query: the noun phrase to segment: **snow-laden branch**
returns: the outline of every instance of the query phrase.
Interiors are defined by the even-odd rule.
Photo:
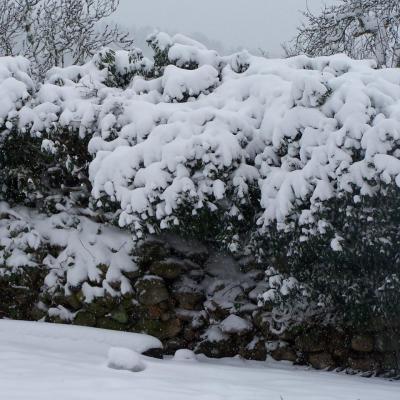
[[[289,55],[304,53],[311,56],[330,55],[340,52],[345,53],[351,57],[360,59],[367,58],[375,58],[379,66],[394,67],[399,65],[399,58],[400,36],[399,32],[400,22],[400,3],[396,0],[343,0],[337,4],[323,9],[320,14],[313,14],[310,10],[304,11],[305,23],[298,30],[298,34],[292,43],[286,46],[286,50]]]

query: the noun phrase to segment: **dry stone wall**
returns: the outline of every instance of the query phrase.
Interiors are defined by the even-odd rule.
[[[251,257],[237,261],[196,241],[179,239],[173,236],[151,237],[141,245],[135,258],[140,270],[125,274],[135,290],[117,298],[109,295],[85,302],[81,287],[77,287],[66,297],[62,292],[51,296],[44,292],[40,298],[41,309],[29,307],[34,300],[31,289],[26,291],[26,298],[16,290],[20,290],[3,276],[0,284],[7,296],[14,290],[18,298],[22,297],[21,307],[3,298],[3,303],[0,307],[1,316],[5,317],[46,320],[61,323],[69,322],[75,324],[124,331],[144,332],[160,339],[164,345],[164,354],[173,354],[176,350],[185,348],[212,357],[228,357],[239,355],[247,359],[264,360],[269,356],[277,360],[285,360],[319,369],[345,370],[350,373],[360,372],[366,375],[379,374],[396,377],[399,371],[400,337],[400,323],[389,328],[378,320],[362,332],[305,323],[287,330],[281,335],[274,334],[270,328],[270,310],[259,306],[257,296],[265,290],[264,271]],[[67,322],[60,316],[49,316],[44,309],[60,305],[69,311],[74,318]],[[26,285],[35,286],[34,291],[39,292],[38,273]]]

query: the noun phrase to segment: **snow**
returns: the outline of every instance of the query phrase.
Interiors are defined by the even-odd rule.
[[[129,281],[122,272],[133,272],[138,268],[132,258],[131,253],[134,245],[130,233],[122,231],[116,228],[95,222],[84,216],[79,217],[63,212],[49,217],[32,210],[22,207],[10,208],[8,204],[0,201],[0,214],[9,215],[9,219],[0,219],[0,260],[5,260],[6,268],[0,266],[0,274],[7,274],[9,270],[16,271],[19,267],[28,266],[34,267],[38,265],[30,249],[36,249],[41,245],[48,244],[62,249],[56,258],[49,254],[45,257],[43,263],[48,268],[48,273],[45,279],[45,288],[50,292],[62,288],[65,294],[69,294],[71,289],[83,284],[82,289],[86,302],[90,303],[96,297],[102,297],[107,293],[113,296],[130,292],[133,290]],[[63,317],[67,320],[71,320],[71,315],[66,314],[65,310],[53,309],[50,313]],[[121,282],[120,294],[109,285],[116,282]],[[108,265],[106,273],[100,269],[101,265]]]
[[[244,52],[222,57],[199,43],[183,36],[158,33],[148,39],[152,46],[164,52],[162,63],[152,77],[147,74],[153,66],[151,61],[142,59],[139,50],[129,53],[104,49],[85,65],[50,69],[44,82],[36,88],[29,76],[29,63],[21,57],[0,59],[0,141],[19,130],[42,139],[41,150],[56,157],[60,146],[56,133],[67,128],[89,141],[88,151],[93,158],[89,167],[89,177],[93,187],[92,198],[99,208],[117,210],[109,220],[116,219],[125,231],[92,221],[94,214],[74,216],[57,203],[59,214],[50,217],[22,208],[11,210],[0,202],[0,211],[11,217],[0,220],[0,274],[11,273],[21,267],[34,267],[39,264],[31,250],[43,245],[62,249],[56,257],[49,254],[43,262],[48,270],[44,288],[53,294],[58,290],[68,295],[81,286],[85,303],[106,295],[117,296],[126,294],[134,290],[124,274],[138,269],[132,257],[136,239],[180,223],[181,207],[188,203],[194,216],[198,209],[220,210],[229,220],[225,225],[228,235],[245,217],[246,206],[254,208],[253,190],[256,194],[259,207],[254,213],[259,219],[249,237],[276,223],[281,227],[288,221],[296,220],[307,229],[323,202],[333,197],[350,193],[359,201],[362,195],[373,195],[393,181],[400,187],[400,69],[376,70],[373,62],[352,60],[344,55],[314,58],[302,56],[281,60],[266,59]],[[265,292],[264,300],[272,300],[280,296],[288,296],[297,283],[274,276],[250,291],[253,299]],[[229,310],[242,289],[237,286],[231,260],[218,260],[214,263],[230,281],[218,300]],[[213,342],[224,341],[227,332],[238,331],[247,322],[229,319],[219,326],[211,326],[204,337]],[[71,322],[75,314],[59,305],[48,310],[49,315]],[[331,241],[332,250],[341,251],[342,238],[336,234]],[[103,58],[109,54],[116,65],[106,65]],[[317,221],[318,230],[323,231],[325,226]],[[227,245],[234,252],[236,242]],[[213,272],[213,265],[208,265],[208,272]]]
[[[121,207],[120,226],[135,226],[135,232],[141,231],[140,222],[155,217],[161,229],[180,222],[175,213],[184,199],[191,202],[194,209],[204,207],[215,209],[222,199],[230,201],[233,211],[245,204],[250,185],[258,184],[261,192],[260,204],[263,211],[259,223],[263,228],[275,221],[282,224],[300,204],[305,204],[304,213],[315,211],[319,203],[328,199],[340,192],[353,190],[354,185],[363,194],[373,193],[370,181],[382,179],[386,182],[399,177],[397,157],[389,152],[398,136],[400,92],[398,86],[400,76],[397,70],[375,70],[373,62],[352,60],[343,55],[311,59],[304,56],[283,60],[266,59],[243,53],[205,62],[200,53],[206,51],[205,47],[188,40],[159,34],[152,37],[162,49],[169,49],[170,63],[159,78],[147,81],[137,76],[126,92],[108,93],[109,100],[121,104],[115,119],[123,127],[114,141],[106,141],[95,135],[88,146],[95,158],[90,167],[90,178],[93,184],[93,196],[100,199],[106,195]],[[361,160],[353,160],[353,154],[361,150]],[[232,215],[239,220],[244,216],[234,211]],[[186,69],[188,61],[198,67]]]
[[[144,363],[141,359],[141,355],[132,350],[120,347],[111,347],[108,352],[108,367],[114,369],[121,370],[125,370],[133,372],[139,372],[143,371],[146,367]]]
[[[186,70],[178,68],[172,65],[170,65],[165,68],[162,80],[162,85],[163,93],[167,102],[172,100],[182,101],[185,95],[198,97],[200,93],[206,92],[218,84],[218,71],[211,66],[207,65],[202,66],[195,70]]]
[[[244,218],[241,212],[249,200],[249,187],[258,186],[261,212],[258,222],[260,231],[276,221],[281,227],[294,215],[302,223],[311,223],[322,202],[343,193],[357,191],[361,195],[373,195],[379,188],[378,183],[400,182],[399,152],[395,148],[400,136],[400,69],[377,69],[373,61],[351,59],[342,54],[326,57],[311,58],[301,56],[285,59],[269,59],[254,56],[245,51],[222,57],[198,42],[179,34],[174,36],[157,31],[147,41],[164,61],[153,76],[148,76],[153,61],[142,58],[142,52],[137,49],[130,53],[105,49],[85,65],[51,69],[31,100],[30,95],[34,86],[28,75],[29,65],[23,58],[0,58],[0,123],[4,121],[4,136],[14,126],[37,134],[48,133],[50,138],[43,140],[42,150],[55,154],[57,150],[51,142],[51,131],[57,126],[78,130],[81,137],[90,136],[89,151],[93,158],[88,172],[93,186],[92,195],[100,205],[109,200],[117,206],[120,227],[131,227],[137,240],[147,233],[179,224],[179,207],[189,201],[194,213],[201,208],[218,209],[221,205],[232,210],[230,216],[233,221],[240,221]],[[113,66],[117,72],[113,79],[125,81],[111,85]],[[115,60],[115,66],[109,64],[108,58]]]
[[[139,373],[111,369],[107,367],[107,354],[110,347],[114,347],[120,338],[125,348],[125,333],[113,332],[111,342],[107,332],[86,327],[82,336],[82,328],[35,323],[11,321],[0,321],[0,398],[7,400],[108,400],[116,398],[120,400],[136,399],[157,400],[263,400],[267,399],[302,400],[375,400],[379,399],[397,400],[400,389],[400,383],[373,378],[364,378],[328,372],[322,372],[294,366],[285,362],[254,362],[237,359],[210,360],[200,355],[195,363],[172,359],[160,360],[143,357],[147,369]]]
[[[52,351],[57,351],[89,354],[97,354],[102,353],[107,354],[108,349],[112,347],[123,347],[141,354],[151,349],[157,349],[162,348],[161,342],[157,339],[149,335],[126,332],[119,332],[95,328],[39,322],[16,321],[10,320],[0,320],[0,341],[3,342],[11,339],[17,342],[23,342],[28,344],[32,347],[45,348]]]
[[[251,323],[244,319],[238,316],[231,314],[220,323],[221,330],[225,333],[245,333],[251,330],[252,326]]]
[[[196,361],[197,359],[196,355],[193,351],[186,349],[180,349],[176,351],[174,355],[173,360],[178,361]]]

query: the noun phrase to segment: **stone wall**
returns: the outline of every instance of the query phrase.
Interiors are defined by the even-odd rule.
[[[148,239],[140,248],[137,255],[139,270],[126,276],[133,283],[134,291],[122,297],[109,296],[94,299],[91,303],[84,302],[82,291],[77,287],[68,297],[61,294],[52,297],[45,295],[40,299],[47,307],[62,305],[74,314],[73,324],[125,331],[144,332],[162,339],[165,354],[172,354],[178,349],[187,348],[211,357],[230,357],[238,354],[246,359],[265,360],[269,355],[278,360],[286,360],[320,369],[336,369],[351,372],[361,372],[367,375],[380,374],[395,376],[399,370],[400,338],[400,326],[390,328],[376,321],[362,332],[353,332],[349,330],[309,324],[293,327],[277,337],[270,329],[270,310],[258,307],[258,295],[265,290],[264,270],[250,258],[238,260],[209,249],[200,243],[169,236]],[[27,310],[12,314],[3,306],[3,314],[10,317],[34,319],[39,311]],[[50,317],[46,315],[46,320],[65,323],[60,317]],[[32,299],[28,299],[24,304],[32,304]]]

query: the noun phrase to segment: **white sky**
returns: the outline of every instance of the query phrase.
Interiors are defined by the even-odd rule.
[[[331,4],[336,0],[121,0],[120,7],[114,16],[115,20],[129,28],[133,27],[140,28],[146,26],[150,26],[163,30],[177,31],[189,35],[194,32],[202,33],[211,39],[220,41],[227,48],[245,47],[251,49],[263,48],[272,56],[281,54],[281,43],[292,38],[301,19],[300,10],[305,9],[307,3],[312,10],[321,9],[324,3]]]

